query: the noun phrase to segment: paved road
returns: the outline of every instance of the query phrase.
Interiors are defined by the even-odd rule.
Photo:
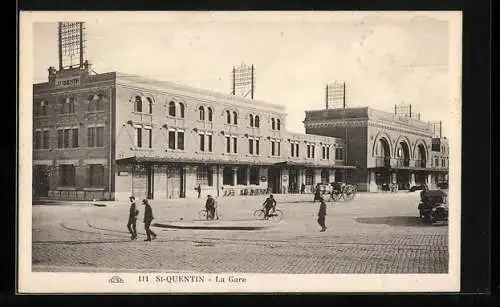
[[[318,203],[307,202],[303,196],[298,202],[278,204],[284,214],[284,219],[268,228],[253,231],[219,230],[198,230],[154,228],[159,238],[151,242],[144,242],[143,223],[138,222],[139,240],[131,242],[125,225],[129,206],[121,204],[110,204],[105,207],[97,207],[86,204],[33,205],[33,271],[107,271],[111,272],[136,270],[147,271],[175,271],[217,273],[232,272],[267,273],[446,273],[448,269],[448,225],[425,225],[417,219],[418,193],[396,194],[359,194],[352,202],[328,203],[326,223],[329,229],[323,233],[319,232],[320,227],[316,223]],[[197,218],[197,212],[203,207],[200,200],[184,200],[170,203],[152,202],[156,222],[189,221]],[[220,198],[219,203],[225,221],[251,221],[253,210],[258,209],[264,198],[247,196],[236,199]],[[286,200],[293,200],[293,196],[286,196]],[[142,216],[143,207],[139,207]]]

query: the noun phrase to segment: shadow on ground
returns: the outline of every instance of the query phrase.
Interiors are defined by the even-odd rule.
[[[424,227],[429,227],[446,226],[447,223],[440,222],[432,224],[433,225],[423,222],[419,217],[409,216],[391,216],[387,217],[378,217],[360,218],[356,218],[355,221],[359,223],[370,224],[383,224],[391,226],[403,226]]]

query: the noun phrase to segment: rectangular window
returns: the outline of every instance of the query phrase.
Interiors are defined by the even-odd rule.
[[[295,144],[295,149],[296,157],[299,157],[299,144]]]
[[[57,147],[59,148],[63,148],[63,131],[62,129],[58,129],[57,132]]]
[[[255,148],[256,146],[256,152],[255,150],[256,155],[259,155],[260,149],[259,140],[255,140],[255,146],[256,144]]]
[[[68,105],[68,113],[72,114],[73,112],[74,114],[75,110],[74,98],[71,98]]]
[[[100,164],[92,164],[90,165],[89,176],[89,186],[92,187],[103,187],[104,185],[104,166]]]
[[[260,173],[260,169],[256,167],[251,167],[250,170],[250,178],[249,183],[252,185],[259,185]]]
[[[326,148],[326,159],[329,159],[330,157],[330,148],[328,145]]]
[[[200,185],[213,186],[213,182],[212,177],[213,179],[212,171],[211,167],[203,166],[199,166],[197,169],[197,183]]]
[[[69,147],[70,131],[69,129],[64,129],[64,139],[63,144],[64,142],[64,148],[68,148]]]
[[[343,154],[343,148],[336,148],[335,151],[336,160],[342,160],[344,159]]]
[[[88,129],[88,133],[87,137],[88,143],[88,147],[94,147],[95,132],[95,128],[93,127],[89,128]]]
[[[199,135],[199,139],[200,151],[205,151],[205,135],[201,133]]]
[[[35,132],[34,141],[34,148],[37,149],[41,149],[42,145],[42,133],[41,131],[37,131]]]
[[[446,160],[442,159],[441,164],[442,167],[445,167],[445,161]]]
[[[249,139],[249,154],[253,154],[254,150],[254,144],[253,139]]]
[[[49,135],[50,131],[48,130],[44,130],[43,133],[43,148],[45,149],[49,149],[49,144],[50,140],[49,139]]]
[[[168,134],[168,148],[171,149],[175,149],[176,147],[176,142],[175,138],[176,132],[174,131],[169,131]]]
[[[147,148],[152,148],[152,129],[145,129],[147,138]]]
[[[182,150],[184,150],[184,131],[178,131],[177,134],[177,149]]]
[[[104,147],[104,127],[97,127],[96,130],[96,147]]]
[[[227,136],[226,139],[226,152],[229,153],[231,152],[230,141],[230,137]]]
[[[212,135],[210,134],[207,135],[208,139],[208,151],[211,152],[212,152],[213,148],[212,150]]]
[[[77,128],[73,128],[72,131],[72,146],[73,148],[77,148],[79,145],[78,134],[78,130]]]
[[[307,169],[305,172],[305,184],[308,185],[313,185],[314,183],[314,175],[312,170],[311,169]]]
[[[142,146],[142,128],[136,128],[136,147],[137,147],[141,148]]]
[[[72,165],[66,164],[68,165],[60,165],[59,168],[59,185],[62,186],[74,186],[75,184],[75,167]]]
[[[271,141],[271,155],[274,156],[275,154],[275,142],[273,141]]]
[[[233,137],[233,152],[235,153],[239,152],[237,150],[237,138],[235,137]]]
[[[311,155],[314,160],[315,157],[315,145],[312,145],[311,148]]]
[[[281,143],[280,142],[276,142],[277,146],[277,156],[280,156],[280,147]]]
[[[291,144],[291,157],[294,157],[295,155],[295,144],[291,143],[290,146]]]
[[[439,162],[438,158],[435,158],[435,166],[439,166]]]

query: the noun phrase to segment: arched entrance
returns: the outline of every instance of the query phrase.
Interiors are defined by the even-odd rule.
[[[410,188],[410,176],[409,169],[404,169],[409,167],[410,157],[410,151],[409,146],[407,142],[403,140],[399,142],[396,148],[396,156],[398,169],[396,175],[396,179],[398,186],[398,190],[406,190]]]
[[[390,181],[390,173],[389,168],[390,170],[391,152],[389,142],[385,137],[382,137],[377,140],[375,144],[374,153],[375,158],[376,156],[376,166],[378,170],[375,175],[376,175],[375,180],[377,185],[388,184]]]

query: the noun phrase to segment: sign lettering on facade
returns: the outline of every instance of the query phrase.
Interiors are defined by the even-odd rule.
[[[56,78],[55,82],[55,86],[58,87],[72,87],[80,85],[80,76],[74,76],[72,77],[60,78]]]

